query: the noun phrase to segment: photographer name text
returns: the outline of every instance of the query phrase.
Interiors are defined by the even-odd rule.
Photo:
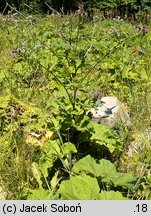
[[[21,208],[19,208],[14,204],[10,205],[6,204],[3,205],[3,213],[5,214],[9,213],[13,213],[14,214],[19,212],[20,213],[34,213],[32,212],[40,213],[44,213],[51,212],[56,213],[60,212],[73,213],[81,213],[82,211],[82,209],[80,203],[79,203],[76,205],[69,205],[65,204],[59,205],[55,203],[53,203],[49,205],[50,206],[44,204],[38,205],[28,205],[22,204]]]

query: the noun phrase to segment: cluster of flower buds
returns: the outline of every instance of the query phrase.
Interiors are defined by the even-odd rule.
[[[118,22],[122,22],[124,20],[119,16],[117,16],[113,18],[113,20]]]
[[[146,35],[149,31],[148,25],[147,27],[146,25],[140,26],[134,25],[134,30],[137,32],[143,34],[141,35]]]

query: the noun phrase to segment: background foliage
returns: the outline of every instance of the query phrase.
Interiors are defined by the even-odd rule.
[[[150,15],[151,8],[151,4],[150,0],[82,0],[76,0],[78,1],[72,0],[46,0],[48,1],[42,0],[43,1],[35,0],[30,1],[28,0],[1,0],[0,5],[0,11],[6,13],[10,10],[12,10],[12,9],[9,5],[13,6],[19,11],[26,11],[31,12],[31,11],[47,13],[52,13],[53,9],[59,12],[65,13],[75,12],[73,11],[77,10],[80,4],[84,4],[84,8],[88,11],[90,16],[96,12],[92,11],[93,8],[99,9],[99,11],[102,11],[104,16],[111,16],[115,17],[116,16],[120,16],[123,18],[132,18],[137,19],[138,15],[147,19],[147,14]]]

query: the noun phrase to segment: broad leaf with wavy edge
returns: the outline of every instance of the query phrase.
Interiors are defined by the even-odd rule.
[[[68,200],[92,200],[97,199],[97,197],[99,194],[100,189],[97,181],[96,178],[91,177],[85,174],[82,174],[78,176],[71,176],[69,180],[63,181],[62,182],[59,189],[57,193],[61,195],[61,199]]]

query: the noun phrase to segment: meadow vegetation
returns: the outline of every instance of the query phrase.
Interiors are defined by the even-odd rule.
[[[73,14],[61,17],[57,14],[46,16],[19,14],[0,16],[0,174],[0,184],[6,199],[129,199],[151,199],[151,176],[150,172],[151,150],[151,75],[151,30],[144,34],[141,29],[143,25],[140,21],[136,30],[133,23],[117,19],[106,19],[102,20],[97,16],[90,20],[78,17]],[[115,96],[126,105],[129,111],[132,123],[131,128],[120,124],[115,128],[110,129],[103,125],[96,125],[91,123],[91,117],[85,114],[89,109],[96,106],[93,94],[98,90],[101,96]],[[151,28],[149,23],[147,29]]]

